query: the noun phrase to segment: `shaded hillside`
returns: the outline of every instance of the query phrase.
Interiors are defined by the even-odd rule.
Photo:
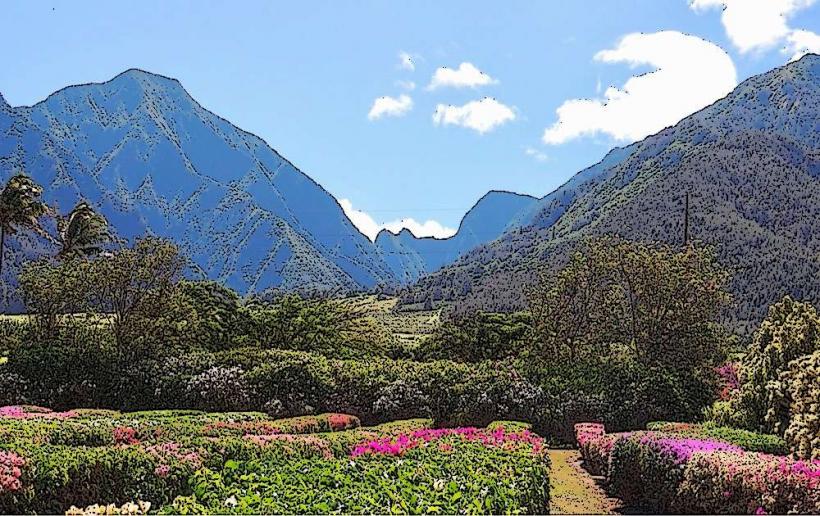
[[[425,277],[404,295],[404,301],[421,301],[430,291],[443,299],[458,299],[461,308],[510,309],[523,306],[523,291],[539,267],[557,267],[582,237],[612,232],[636,240],[681,241],[684,197],[689,191],[691,237],[717,246],[720,260],[734,272],[735,307],[727,317],[740,330],[762,317],[768,305],[787,293],[816,302],[820,299],[820,57],[810,54],[799,61],[742,82],[730,95],[675,125],[626,148],[613,150],[601,163],[578,174],[565,185],[539,201],[531,225],[509,231],[495,241],[477,248],[449,267]]]

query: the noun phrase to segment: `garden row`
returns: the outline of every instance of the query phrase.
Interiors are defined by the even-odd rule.
[[[712,426],[666,423],[651,425],[655,430],[608,434],[600,423],[581,423],[576,426],[576,438],[587,468],[592,474],[603,476],[609,490],[628,504],[638,506],[651,512],[745,514],[820,513],[820,460],[797,460],[759,450],[781,450],[780,438]]]
[[[573,441],[572,423],[594,417],[603,419],[611,428],[640,428],[650,420],[695,418],[712,396],[710,386],[700,384],[694,376],[682,378],[627,360],[612,362],[593,358],[566,364],[525,359],[464,363],[446,360],[426,362],[387,359],[371,360],[335,359],[311,352],[241,348],[219,352],[195,351],[182,356],[158,356],[122,363],[111,357],[102,332],[88,334],[82,344],[20,346],[0,368],[0,404],[35,404],[62,410],[78,406],[104,407],[128,411],[174,408],[213,411],[262,411],[274,417],[337,411],[355,415],[368,425],[400,419],[423,417],[434,419],[437,426],[482,426],[499,419],[532,421],[538,433],[565,442]],[[44,362],[54,367],[42,368]]]
[[[0,407],[0,513],[36,513],[81,512],[90,506],[112,511],[178,513],[379,513],[398,512],[497,513],[546,512],[549,500],[549,463],[542,440],[523,426],[503,422],[484,428],[431,429],[429,420],[397,421],[370,428],[360,427],[358,418],[340,413],[275,420],[258,413],[205,413],[193,411],[164,411],[125,413],[103,410],[74,410],[57,413],[40,407]]]

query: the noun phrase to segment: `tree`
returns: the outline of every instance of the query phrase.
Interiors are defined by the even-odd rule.
[[[719,358],[721,335],[717,319],[730,298],[726,291],[728,275],[717,263],[711,248],[689,245],[680,250],[666,245],[653,245],[627,241],[614,236],[604,236],[586,242],[573,257],[568,265],[556,275],[546,275],[529,291],[529,302],[532,313],[535,339],[546,355],[568,355],[571,360],[579,354],[602,355],[624,347],[638,360],[648,366],[661,366],[673,369],[691,370]]]
[[[40,224],[39,219],[51,211],[41,199],[43,189],[25,174],[19,174],[10,178],[0,193],[0,275],[2,275],[3,261],[3,255],[6,235],[15,235],[19,228],[31,230],[47,238],[50,238]]]
[[[79,202],[67,216],[58,220],[58,226],[60,249],[57,257],[61,259],[80,258],[87,258],[98,254],[102,251],[105,244],[113,240],[108,228],[108,223],[103,216],[95,212],[87,202]]]
[[[771,306],[767,316],[754,335],[752,343],[741,364],[741,385],[739,391],[731,401],[732,408],[738,412],[738,419],[751,429],[782,434],[789,425],[791,417],[789,404],[782,401],[786,398],[778,392],[784,390],[781,376],[798,360],[820,350],[820,316],[815,308],[807,303],[796,301],[787,296],[779,302]]]
[[[143,355],[151,352],[153,347],[168,344],[175,338],[172,334],[187,317],[181,317],[179,311],[192,312],[184,307],[176,289],[187,264],[174,243],[154,237],[147,237],[137,240],[133,247],[122,248],[110,256],[103,256],[81,263],[87,272],[85,276],[89,291],[89,302],[94,309],[109,317],[120,355],[124,357]]]

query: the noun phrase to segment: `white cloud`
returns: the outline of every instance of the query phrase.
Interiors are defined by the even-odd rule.
[[[433,115],[433,120],[436,125],[456,125],[472,129],[482,134],[491,131],[496,127],[515,119],[516,115],[513,109],[499,102],[493,98],[486,97],[480,100],[469,102],[462,106],[438,104]]]
[[[384,116],[388,116],[399,117],[404,115],[412,109],[413,105],[412,97],[402,93],[398,98],[387,96],[380,97],[375,99],[367,116],[369,120],[376,120]]]
[[[398,233],[404,228],[410,230],[415,236],[420,238],[425,237],[446,238],[454,235],[457,230],[452,228],[446,227],[434,220],[428,220],[424,222],[419,222],[411,218],[406,218],[398,221],[389,222],[384,224],[383,227],[394,233]]]
[[[410,71],[415,71],[415,64],[413,56],[405,51],[401,51],[399,54],[399,68]]]
[[[820,53],[820,35],[810,31],[802,30],[793,30],[787,38],[787,44],[782,51],[787,54],[791,54],[790,60],[794,61],[799,59],[808,53]]]
[[[729,93],[737,84],[735,67],[730,57],[719,47],[700,38],[673,31],[665,31],[651,34],[635,33],[625,36],[614,49],[600,51],[594,60],[607,63],[627,63],[632,67],[650,65],[654,71],[634,75],[620,88],[610,86],[604,93],[604,98],[592,99],[576,99],[565,101],[556,111],[558,120],[544,132],[543,141],[549,144],[560,144],[578,137],[603,133],[622,141],[635,141],[676,123],[686,116],[702,108]]]
[[[339,203],[343,209],[344,212],[358,230],[371,240],[375,240],[375,237],[382,228],[370,215],[363,211],[354,209],[351,201],[347,199],[339,199]]]
[[[540,162],[544,162],[548,160],[548,156],[543,152],[539,150],[532,147],[525,147],[524,151],[526,155],[531,157]]]
[[[395,84],[399,87],[405,90],[409,91],[413,91],[416,87],[416,83],[412,81],[397,80]]]
[[[496,84],[498,81],[480,70],[470,62],[462,62],[457,69],[453,69],[446,67],[441,67],[436,70],[427,89],[431,91],[441,87],[447,87],[464,88],[469,87],[473,88],[491,84]]]
[[[382,224],[377,223],[368,213],[354,208],[352,202],[348,199],[340,199],[339,202],[345,213],[357,229],[372,241],[374,241],[379,232],[383,229],[387,229],[394,233],[400,232],[403,228],[407,228],[417,237],[427,237],[446,238],[455,234],[456,230],[452,228],[446,227],[434,220],[428,220],[421,223],[412,218],[406,218],[389,222]]]
[[[742,53],[770,48],[787,39],[788,43],[784,49],[784,53],[797,54],[806,49],[818,49],[817,41],[818,35],[809,31],[793,30],[788,23],[789,18],[799,10],[810,7],[817,0],[690,0],[690,7],[697,12],[717,8],[722,9],[721,21],[730,40]]]

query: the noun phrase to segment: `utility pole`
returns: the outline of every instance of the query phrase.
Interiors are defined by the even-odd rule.
[[[688,245],[689,241],[689,192],[687,191],[685,195],[685,202],[684,225],[684,233],[683,237],[684,245]]]

